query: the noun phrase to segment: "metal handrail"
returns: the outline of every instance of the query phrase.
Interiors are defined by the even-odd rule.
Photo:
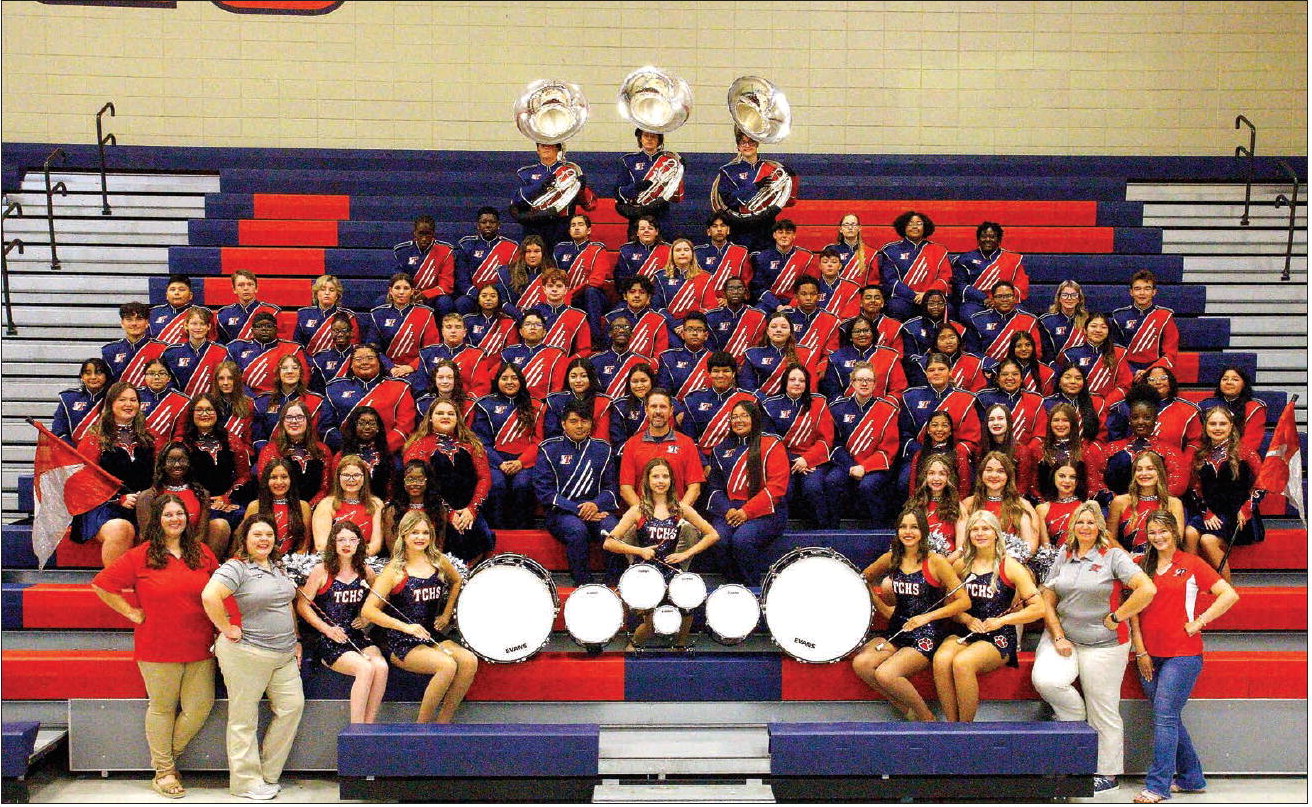
[[[102,215],[111,215],[112,211],[108,201],[105,150],[106,145],[117,145],[116,136],[112,133],[102,135],[102,117],[107,110],[111,118],[117,114],[113,102],[108,102],[96,113],[96,126],[98,142],[101,186],[102,190]]]
[[[18,331],[13,316],[7,256],[9,252],[16,248],[21,255],[25,250],[24,242],[19,237],[12,240],[4,242],[3,251],[0,255],[0,284],[2,284],[2,292],[6,334],[10,336],[17,335]],[[5,206],[3,213],[0,213],[0,220],[7,219],[15,215],[22,216],[24,211],[20,202],[12,201]]]
[[[1247,157],[1246,168],[1246,180],[1244,210],[1240,220],[1241,226],[1247,226],[1250,222],[1249,215],[1251,203],[1251,193],[1255,163],[1255,153],[1257,133],[1256,127],[1243,115],[1237,115],[1234,127],[1237,130],[1241,128],[1241,124],[1246,124],[1250,130],[1250,142],[1247,148],[1241,145],[1235,148],[1235,157]]]
[[[25,246],[21,239],[16,238],[4,243],[3,251],[0,255],[0,280],[3,284],[2,292],[5,321],[5,331],[7,336],[16,336],[18,332],[13,315],[7,259],[9,252],[16,248],[20,254],[24,254]]]
[[[62,148],[55,148],[43,163],[49,239],[49,244],[51,251],[51,262],[50,267],[52,271],[59,271],[62,267],[57,255],[57,248],[54,227],[53,195],[57,192],[67,197],[67,186],[62,180],[52,186],[50,176],[50,165],[57,160],[63,162],[67,160],[67,156]]]
[[[1291,278],[1291,266],[1293,250],[1293,245],[1296,229],[1296,217],[1300,182],[1297,174],[1287,162],[1279,159],[1278,164],[1289,176],[1293,184],[1292,198],[1282,194],[1278,194],[1275,200],[1275,207],[1279,208],[1287,205],[1290,209],[1285,260],[1281,281],[1288,282]]]

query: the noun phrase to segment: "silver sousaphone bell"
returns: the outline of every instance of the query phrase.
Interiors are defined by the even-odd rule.
[[[680,128],[687,120],[691,109],[692,95],[689,85],[685,80],[657,67],[645,66],[630,73],[621,84],[617,104],[619,114],[643,131],[658,134],[665,134]],[[670,201],[677,193],[684,176],[683,161],[676,152],[667,151],[654,161],[644,177],[651,183],[634,201],[638,206],[647,206],[659,201]]]
[[[514,120],[520,132],[536,144],[560,145],[580,132],[588,120],[589,105],[578,85],[559,80],[548,79],[532,82],[514,104]],[[537,198],[528,201],[533,214],[561,214],[583,189],[583,171],[576,163],[562,161],[558,166],[551,185]]]
[[[785,94],[769,80],[756,76],[741,76],[732,83],[727,94],[727,106],[736,129],[759,143],[773,144],[784,140],[791,132],[791,110]],[[725,209],[718,192],[718,176],[713,184],[711,195],[712,208],[733,217],[738,221],[749,224],[772,215],[793,202],[796,191],[796,179],[778,160],[760,159],[757,163],[756,183],[758,190],[751,200],[739,209]]]

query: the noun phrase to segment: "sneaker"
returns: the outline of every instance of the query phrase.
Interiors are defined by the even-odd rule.
[[[281,784],[277,782],[266,782],[266,785],[270,788],[272,788],[275,793],[280,793],[282,788]]]
[[[260,782],[242,793],[233,794],[240,798],[244,798],[252,800],[271,800],[277,796],[279,791],[277,787],[264,782]]]
[[[1102,793],[1118,789],[1119,785],[1116,776],[1109,776],[1095,775],[1094,780],[1094,793]]]

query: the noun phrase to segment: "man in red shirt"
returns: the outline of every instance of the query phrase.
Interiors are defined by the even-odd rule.
[[[698,498],[705,478],[701,455],[693,439],[673,428],[673,408],[671,394],[666,390],[658,388],[650,391],[646,399],[646,426],[625,443],[619,474],[620,495],[626,505],[635,506],[640,503],[636,485],[648,461],[658,456],[668,460],[674,471],[674,489],[683,505],[693,507]]]

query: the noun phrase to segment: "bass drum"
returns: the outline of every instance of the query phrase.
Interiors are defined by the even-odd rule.
[[[832,549],[812,547],[793,550],[778,560],[767,573],[762,588],[762,608],[772,640],[786,653],[798,661],[810,663],[838,662],[860,647],[865,640],[873,617],[874,609],[870,591],[864,578],[848,559]]]
[[[512,663],[525,661],[540,652],[549,639],[559,606],[557,591],[550,574],[537,562],[522,555],[508,553],[492,557],[475,567],[459,593],[456,609],[456,620],[464,644],[483,660],[496,663]]]

